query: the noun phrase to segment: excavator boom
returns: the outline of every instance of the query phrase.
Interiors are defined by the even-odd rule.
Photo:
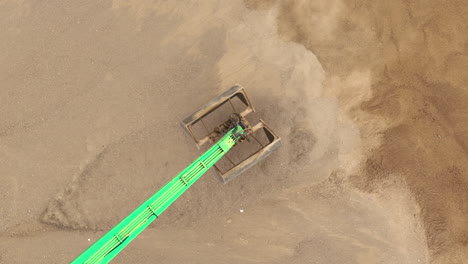
[[[225,134],[222,138],[201,156],[179,174],[145,202],[85,251],[77,258],[71,264],[94,263],[108,263],[121,251],[140,233],[180,196],[210,168],[234,146],[244,133],[243,127],[239,124],[235,124],[232,129]]]

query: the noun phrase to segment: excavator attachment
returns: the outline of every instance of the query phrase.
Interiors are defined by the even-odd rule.
[[[215,168],[222,182],[226,183],[270,154],[281,145],[281,140],[262,120],[252,127],[245,116],[255,111],[242,86],[234,86],[223,94],[212,100],[201,109],[185,119],[182,123],[184,128],[194,140],[198,147],[208,148],[205,152],[164,186],[91,246],[75,259],[71,264],[94,263],[108,263],[147,227],[155,220],[178,198],[207,171],[212,167]],[[212,146],[208,147],[206,142],[213,142]],[[233,153],[231,159],[226,155]]]
[[[261,118],[256,125],[252,125],[247,119],[247,115],[256,112],[243,87],[237,84],[231,88],[207,103],[200,109],[183,120],[181,124],[184,129],[194,141],[199,149],[208,147],[206,143],[214,143],[218,140],[232,128],[234,124],[239,124],[244,130],[243,134],[232,150],[221,158],[213,167],[214,167],[221,182],[226,183],[274,152],[277,148],[281,146],[281,139]]]

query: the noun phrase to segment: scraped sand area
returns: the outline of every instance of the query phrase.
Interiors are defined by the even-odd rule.
[[[220,184],[212,170],[206,174],[118,256],[113,263],[420,263],[448,264],[468,263],[468,2],[464,0],[441,1],[301,0],[291,1],[258,0],[204,1],[71,1],[2,0],[0,6],[0,263],[66,263],[71,261],[201,154],[178,124],[183,118],[236,83],[243,85],[257,110],[256,116],[262,118],[282,137],[283,145],[278,151],[226,185]]]

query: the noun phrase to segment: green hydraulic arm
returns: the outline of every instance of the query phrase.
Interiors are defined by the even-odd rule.
[[[101,238],[74,260],[71,264],[94,263],[108,263],[136,237],[140,233],[152,222],[196,181],[225,154],[232,148],[244,133],[243,127],[234,123],[234,127],[227,133],[214,145],[207,151],[162,188]]]

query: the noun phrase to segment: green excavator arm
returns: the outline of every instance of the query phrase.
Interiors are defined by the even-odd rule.
[[[71,264],[94,263],[108,263],[134,239],[152,222],[160,216],[162,212],[166,209],[195,182],[211,167],[234,146],[244,133],[243,127],[237,124],[214,145],[207,151],[162,188],[101,238],[74,260]]]

